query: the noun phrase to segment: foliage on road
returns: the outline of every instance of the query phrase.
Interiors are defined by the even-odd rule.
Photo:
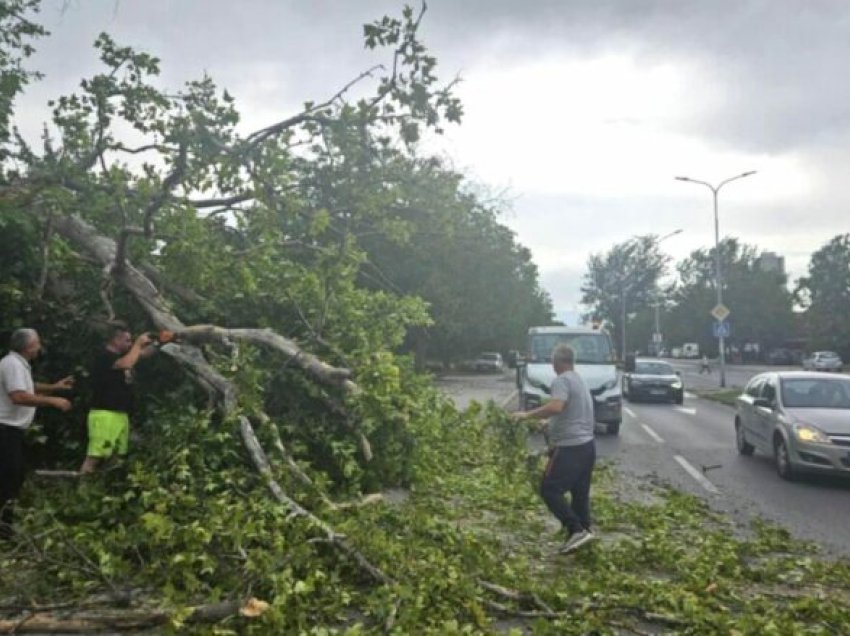
[[[526,456],[525,431],[496,408],[473,408],[461,415],[435,392],[426,389],[429,416],[418,418],[409,496],[351,508],[324,508],[323,514],[393,580],[380,584],[366,578],[354,563],[339,558],[307,519],[290,519],[264,497],[264,480],[246,469],[247,459],[229,443],[229,430],[202,412],[164,419],[157,436],[126,469],[76,484],[30,485],[20,542],[0,554],[1,571],[15,573],[0,580],[0,612],[23,626],[28,615],[39,612],[67,613],[94,601],[102,609],[123,604],[127,612],[144,598],[147,608],[158,607],[170,627],[203,632],[206,628],[186,620],[199,601],[253,597],[270,605],[258,618],[232,617],[220,623],[217,631],[268,632],[472,634],[523,627],[537,634],[582,634],[615,629],[643,633],[664,630],[695,634],[836,633],[850,622],[846,590],[850,584],[850,566],[822,559],[812,547],[765,523],[741,529],[694,498],[658,484],[636,483],[606,464],[597,471],[593,496],[598,542],[571,557],[556,554],[562,537],[555,535],[535,490],[543,458]],[[322,507],[317,491],[293,485],[300,501]]]

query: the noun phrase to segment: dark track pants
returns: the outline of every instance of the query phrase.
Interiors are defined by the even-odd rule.
[[[0,538],[10,535],[13,518],[14,501],[18,496],[24,481],[24,449],[23,445],[24,435],[23,429],[6,425],[0,423]]]
[[[590,485],[596,454],[594,440],[578,446],[563,446],[555,447],[550,455],[541,485],[541,495],[548,508],[571,534],[585,529],[589,530],[591,525],[590,510]],[[568,504],[564,494],[570,492],[570,501]]]

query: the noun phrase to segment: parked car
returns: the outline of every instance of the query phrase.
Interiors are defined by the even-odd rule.
[[[775,458],[777,472],[783,479],[793,479],[799,472],[826,472],[850,475],[850,377],[802,371],[779,371],[760,374],[754,377],[736,401],[735,431],[738,453],[751,456],[756,449]]]
[[[504,365],[502,357],[500,353],[488,352],[484,352],[479,355],[473,364],[475,370],[481,372],[502,372],[504,368]]]
[[[802,365],[804,370],[819,371],[826,371],[841,372],[843,369],[843,362],[837,353],[829,351],[818,351],[803,360]]]
[[[791,350],[783,348],[777,348],[769,351],[766,356],[766,363],[773,365],[791,365],[795,364],[795,359]]]
[[[636,358],[634,362],[634,369],[624,373],[622,391],[624,396],[631,401],[642,399],[668,401],[682,405],[684,396],[684,387],[680,376],[669,363],[653,359]]]
[[[691,343],[683,343],[681,350],[681,356],[685,358],[695,359],[700,357],[699,343],[689,342]]]

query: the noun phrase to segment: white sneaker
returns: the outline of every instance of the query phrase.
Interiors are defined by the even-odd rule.
[[[560,551],[562,554],[570,553],[576,550],[582,546],[594,540],[595,536],[590,530],[583,530],[573,534],[569,537]]]

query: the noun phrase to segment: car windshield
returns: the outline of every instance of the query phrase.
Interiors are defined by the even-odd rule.
[[[647,362],[641,361],[637,361],[635,367],[635,373],[647,375],[674,375],[674,371],[671,365],[663,362],[659,362],[651,361]]]
[[[499,354],[495,353],[483,353],[480,355],[480,359],[485,360],[494,361],[498,360],[499,356]]]
[[[829,379],[807,379],[783,379],[781,382],[783,402],[786,407],[795,408],[819,408],[850,409],[850,381]]]
[[[823,359],[823,358],[827,358],[831,359],[833,358],[837,358],[838,356],[836,353],[832,352],[821,352],[817,354],[817,356]]]
[[[539,334],[531,337],[531,353],[532,361],[536,363],[550,363],[553,349],[559,344],[566,344],[573,348],[576,354],[576,364],[610,364],[614,362],[613,354],[608,337],[603,332],[594,334]]]

